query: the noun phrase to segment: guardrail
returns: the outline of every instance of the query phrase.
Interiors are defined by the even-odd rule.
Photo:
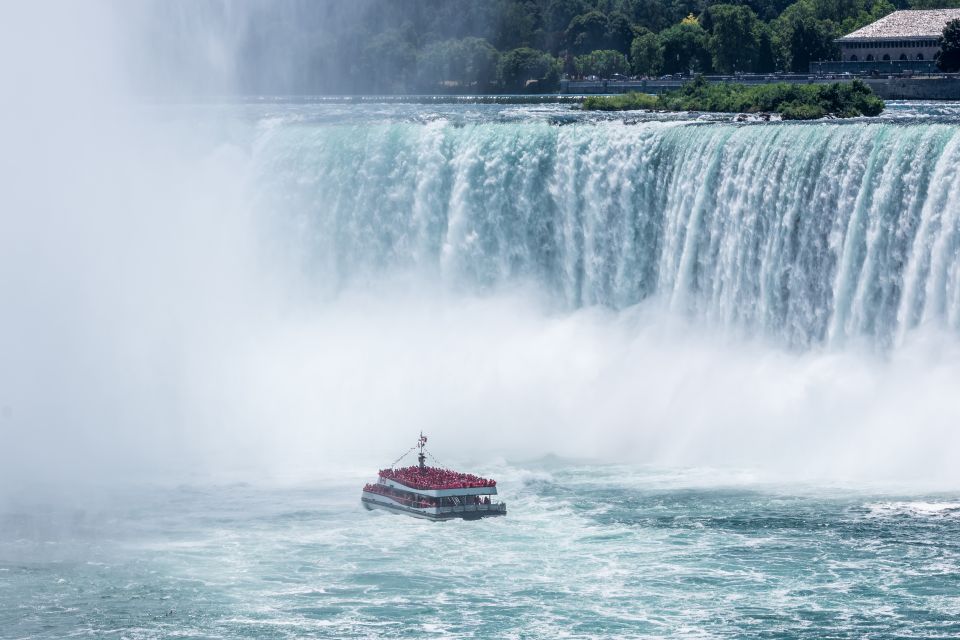
[[[502,502],[492,502],[488,504],[473,504],[453,506],[438,507],[422,506],[416,500],[409,500],[383,494],[370,492],[362,492],[371,495],[377,498],[404,508],[427,512],[436,514],[453,513],[488,512],[505,512],[506,508],[506,503]],[[371,500],[378,502],[375,498]]]
[[[435,512],[439,514],[448,513],[460,513],[479,512],[483,511],[487,512],[496,511],[494,512],[505,511],[507,505],[501,501],[496,503],[475,505],[467,505],[448,507],[438,507]]]
[[[835,61],[813,62],[809,63],[809,73],[814,74],[835,74],[839,73],[862,74],[926,74],[939,73],[934,60],[881,60],[863,61]]]

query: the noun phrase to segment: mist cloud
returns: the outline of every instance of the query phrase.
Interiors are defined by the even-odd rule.
[[[953,395],[960,377],[956,336],[921,330],[891,354],[861,353],[856,349],[794,353],[772,345],[717,334],[664,312],[657,300],[617,313],[596,309],[560,313],[536,292],[518,290],[466,293],[412,278],[346,289],[333,299],[316,294],[300,273],[303,265],[277,249],[276,221],[261,210],[251,141],[216,118],[177,119],[134,99],[143,89],[130,83],[128,62],[151,51],[131,48],[129,26],[142,18],[142,7],[121,10],[102,4],[36,3],[4,7],[2,42],[3,189],[0,193],[0,433],[3,442],[0,493],[9,497],[39,485],[65,487],[88,483],[207,478],[229,473],[255,478],[287,473],[309,475],[325,468],[385,464],[422,429],[454,460],[536,457],[548,453],[651,464],[737,466],[785,478],[848,478],[954,487],[960,479],[949,454],[956,449],[960,406]],[[155,85],[194,91],[212,72],[217,92],[236,86],[230,37],[209,43],[199,76],[158,75]],[[215,14],[233,35],[245,33],[246,15]],[[198,31],[213,19],[199,13]]]

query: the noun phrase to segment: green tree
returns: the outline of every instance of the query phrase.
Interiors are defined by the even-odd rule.
[[[424,48],[418,60],[418,72],[419,84],[428,89],[440,83],[452,82],[464,87],[475,87],[483,92],[490,88],[490,83],[496,79],[499,54],[485,39],[469,37],[458,40],[448,40],[433,43]]]
[[[465,63],[465,78],[482,86],[487,86],[496,80],[498,70],[500,54],[491,44],[484,39],[475,37],[468,37],[461,40],[461,54]]]
[[[749,7],[727,4],[712,5],[705,13],[704,26],[710,31],[709,46],[712,56],[713,67],[719,72],[730,73],[737,71],[755,71],[760,54],[761,40],[761,26],[754,12]]]
[[[596,75],[602,78],[608,78],[615,74],[624,74],[628,72],[628,64],[626,56],[616,50],[598,50],[575,58],[575,69],[578,75],[584,76],[589,75]]]
[[[777,17],[791,4],[791,0],[747,0],[743,3],[752,9],[756,14],[760,20],[767,22],[773,20]]]
[[[603,48],[606,44],[608,22],[606,16],[598,11],[592,11],[573,18],[566,31],[566,41],[568,49],[575,55],[579,55]]]
[[[663,48],[657,35],[644,29],[634,40],[631,46],[631,53],[630,57],[633,70],[635,74],[654,76],[660,73],[663,68],[664,58]]]
[[[879,19],[896,10],[896,7],[888,0],[873,0],[871,5],[869,0],[861,6],[855,6],[849,15],[842,15],[834,21],[839,23],[839,30],[841,34],[849,33]],[[818,14],[818,17],[825,17]]]
[[[696,20],[690,20],[686,20],[659,33],[659,37],[663,52],[663,70],[670,73],[694,71],[699,72],[710,72],[711,58],[707,47],[708,35]]]
[[[515,49],[503,55],[500,62],[499,73],[501,88],[510,91],[553,91],[559,83],[560,65],[556,58],[551,55],[535,49],[524,47]]]
[[[821,60],[836,60],[840,53],[834,41],[839,35],[839,29],[831,20],[818,18],[815,4],[810,0],[800,0],[786,9],[773,25],[773,40],[778,60],[782,67],[798,72],[808,72],[810,62]]]
[[[566,31],[572,20],[583,12],[585,8],[583,0],[551,0],[546,6],[543,17],[544,27],[551,32],[562,32]]]
[[[937,59],[937,66],[942,70],[948,72],[955,72],[960,70],[960,19],[956,19],[948,22],[945,27],[939,40],[940,46],[940,52]]]
[[[421,51],[417,63],[418,84],[426,89],[431,90],[439,83],[452,79],[453,73],[451,69],[451,47],[453,40],[431,43]]]
[[[629,18],[621,12],[613,12],[608,17],[605,36],[607,48],[618,51],[624,54],[628,53],[635,34]]]
[[[635,34],[629,17],[620,11],[612,11],[606,14],[598,10],[594,10],[575,17],[570,23],[566,30],[564,40],[568,51],[575,55],[581,55],[596,50],[612,49],[625,54],[629,52],[629,48]]]
[[[573,19],[587,10],[584,0],[549,0],[544,6],[542,12],[542,28],[544,32],[544,44],[551,53],[558,54],[562,52],[566,46],[566,31]]]
[[[679,17],[674,17],[674,9],[672,5],[661,0],[625,0],[623,9],[636,27],[656,32],[665,28],[688,12],[684,9]]]
[[[955,8],[960,7],[960,0],[909,0],[909,8],[914,9],[932,9]]]
[[[486,0],[491,3],[497,3],[494,15],[495,36],[493,40],[499,50],[503,50],[518,47],[528,47],[536,45],[536,26],[538,15],[535,3],[530,0]]]
[[[395,92],[402,93],[408,90],[416,72],[416,50],[409,40],[407,34],[397,29],[391,29],[377,35],[365,42],[358,65],[358,88],[364,91],[386,92],[391,93]]]
[[[771,26],[760,21],[757,28],[759,40],[759,46],[757,54],[757,58],[754,71],[759,72],[770,72],[776,70],[776,53],[774,45]]]

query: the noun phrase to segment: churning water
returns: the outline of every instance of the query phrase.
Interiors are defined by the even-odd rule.
[[[948,638],[960,635],[960,500],[939,496],[922,498],[749,485],[741,478],[694,471],[668,473],[555,460],[551,463],[498,465],[482,469],[498,477],[510,511],[508,517],[476,522],[430,523],[384,512],[364,512],[358,500],[361,475],[305,486],[272,489],[247,485],[191,486],[112,497],[111,505],[58,516],[47,514],[6,518],[0,531],[0,629],[4,638],[118,637],[123,638],[644,638]]]
[[[0,337],[21,368],[4,379],[0,428],[11,435],[0,505],[0,638],[698,637],[823,638],[956,637],[960,632],[960,482],[955,461],[960,412],[960,128],[955,105],[894,105],[876,121],[732,124],[715,117],[586,116],[561,105],[266,104],[141,107],[149,136],[104,141],[99,165],[57,157],[64,192],[28,190],[51,208],[80,201],[84,216],[51,218],[72,231],[30,263],[50,286],[18,299],[32,311],[7,321],[24,336],[39,325],[58,329],[53,345]],[[489,521],[430,523],[360,508],[359,488],[424,429],[441,459],[497,478],[510,515]]]

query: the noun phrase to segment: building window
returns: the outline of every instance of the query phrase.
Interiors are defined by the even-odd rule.
[[[918,53],[917,56],[917,60],[921,60],[920,61],[924,60],[924,56],[922,53]]]
[[[901,53],[900,57],[899,55],[899,60],[904,61],[905,61],[908,59],[906,54],[905,53]]]
[[[884,54],[882,58],[883,61],[890,61],[890,55],[888,54]]]
[[[868,54],[865,60],[869,62],[874,61],[874,57],[872,54]]]
[[[849,61],[854,62],[858,61],[858,58],[856,54],[850,56]]]

